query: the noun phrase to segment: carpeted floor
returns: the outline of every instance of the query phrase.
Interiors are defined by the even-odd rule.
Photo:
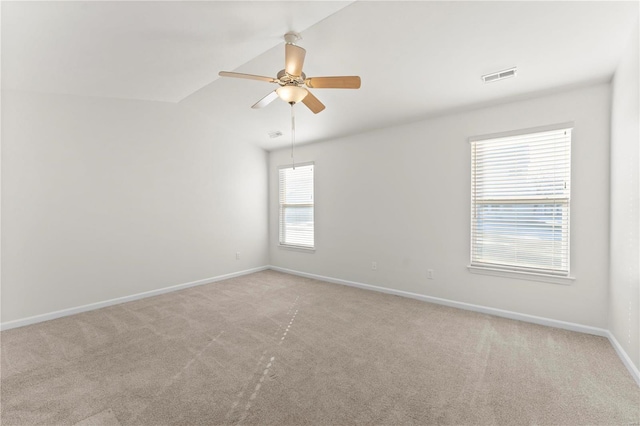
[[[259,273],[7,331],[1,333],[1,417],[3,425],[37,424],[54,425],[268,424],[272,425],[337,424],[486,424],[627,425],[640,423],[640,390],[605,338],[539,326],[269,271]]]

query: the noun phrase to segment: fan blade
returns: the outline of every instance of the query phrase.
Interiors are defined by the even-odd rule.
[[[361,80],[359,76],[336,76],[334,77],[314,77],[306,79],[305,82],[306,85],[311,88],[329,88],[352,89],[356,89],[360,88],[361,84]]]
[[[251,107],[251,108],[256,109],[266,106],[279,97],[276,91],[274,90],[275,91],[271,92],[264,97]]]
[[[231,72],[221,71],[218,76],[227,77],[242,78],[247,79],[263,81],[268,82],[276,82],[276,79],[269,77],[247,74]]]
[[[285,72],[291,75],[296,77],[301,76],[306,50],[298,46],[291,44],[285,44]]]
[[[319,113],[320,112],[325,109],[325,105],[320,102],[309,90],[307,94],[303,99],[302,102],[315,114]]]

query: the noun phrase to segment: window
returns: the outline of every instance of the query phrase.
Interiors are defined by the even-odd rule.
[[[284,166],[279,168],[279,241],[281,245],[305,248],[314,248],[314,163],[309,163],[294,166]]]
[[[476,267],[563,277],[569,276],[569,236],[571,127],[563,128],[489,139],[471,140],[472,157],[471,228],[471,267]]]

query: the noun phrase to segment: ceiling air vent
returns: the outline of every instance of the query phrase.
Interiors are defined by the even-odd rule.
[[[516,76],[517,70],[515,66],[513,68],[485,75],[482,76],[482,80],[486,83],[492,82],[512,77]]]

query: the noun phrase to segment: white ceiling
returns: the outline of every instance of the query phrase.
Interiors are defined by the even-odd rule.
[[[361,90],[314,89],[314,93],[328,108],[315,116],[302,105],[296,105],[297,142],[318,141],[511,98],[526,97],[571,86],[610,80],[638,17],[638,2],[395,2],[288,2],[66,2],[2,4],[2,88],[55,93],[178,102],[210,117],[241,141],[249,141],[269,150],[289,145],[289,106],[279,99],[264,109],[253,110],[249,107],[275,87],[263,82],[216,77],[219,70],[274,76],[284,65],[283,33],[289,30],[301,31],[303,38],[298,44],[308,50],[304,67],[307,76],[361,75]],[[488,84],[481,82],[480,75],[517,65],[518,77]],[[268,131],[281,130],[285,136],[270,140]]]
[[[177,102],[216,79],[218,70],[235,68],[283,42],[283,34],[293,28],[302,31],[348,5],[351,1],[333,2],[226,2],[222,1],[200,2],[153,1],[149,2],[92,1],[10,2],[2,1],[2,82],[4,88],[52,93]]]

